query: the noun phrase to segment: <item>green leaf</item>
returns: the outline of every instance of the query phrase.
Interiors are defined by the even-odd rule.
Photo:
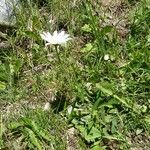
[[[22,129],[25,130],[27,132],[31,143],[35,146],[37,146],[35,147],[39,149],[37,150],[43,150],[42,146],[41,146],[40,142],[33,131],[30,129],[26,127],[27,128]]]
[[[1,82],[0,80],[0,90],[5,90],[6,88],[6,83],[5,82]]]
[[[144,119],[144,121],[150,125],[150,115],[147,115]]]
[[[146,105],[143,105],[142,108],[142,112],[145,113],[146,113],[148,109]]]
[[[23,65],[23,61],[21,59],[17,59],[16,61],[15,59],[14,68],[15,73],[17,73],[22,66]]]
[[[113,95],[113,91],[109,89],[104,87],[102,83],[98,83],[97,82],[96,87],[104,93],[110,96]]]
[[[112,116],[111,115],[108,115],[104,116],[104,119],[105,123],[110,123],[112,120]]]
[[[39,40],[39,35],[36,34],[38,33],[36,33],[28,30],[23,33],[28,37],[33,38],[35,40]]]
[[[143,131],[143,129],[139,129],[139,127],[136,131],[136,135],[138,135],[142,133]]]
[[[94,104],[93,106],[93,110],[97,110],[97,109],[99,106],[101,99],[102,98],[98,98]]]
[[[93,48],[93,47],[92,43],[87,43],[84,48],[81,49],[81,52],[88,52],[92,50]]]
[[[8,127],[10,130],[14,130],[21,126],[25,125],[24,124],[20,122],[11,122]]]
[[[118,97],[117,95],[113,95],[114,99],[115,98],[127,107],[133,110],[134,112],[139,113],[140,113],[140,109],[139,111],[136,109],[137,108],[132,105],[134,104],[129,104],[126,99]],[[133,107],[132,108],[132,106],[133,106]]]
[[[93,150],[106,150],[103,148],[99,145],[95,145],[90,149]]]
[[[42,138],[50,142],[54,142],[54,137],[52,136],[48,136],[50,135],[46,133],[48,132],[44,131],[44,129],[40,129],[42,128],[38,126],[34,121],[27,118],[22,118],[22,119],[26,126],[30,126],[35,133],[37,134],[37,136]]]
[[[106,135],[102,137],[110,140],[112,140],[123,141],[123,140],[117,137],[109,135]]]
[[[1,64],[0,65],[0,80],[7,81],[6,67],[5,65]]]
[[[113,117],[112,122],[111,128],[111,132],[114,133],[117,131],[117,122],[116,118]]]
[[[89,141],[93,141],[97,138],[98,138],[102,136],[101,132],[95,127],[92,127],[92,128],[88,134],[87,131],[85,135],[84,135],[86,140]]]
[[[81,28],[82,31],[91,33],[92,30],[91,29],[90,25],[86,24]]]
[[[141,111],[137,109],[136,105],[136,103],[134,107],[133,105],[134,104],[130,101],[126,99],[118,97],[117,95],[113,94],[113,91],[109,88],[107,87],[109,86],[105,86],[108,84],[98,83],[97,82],[96,86],[98,89],[109,96],[112,96],[116,99],[121,103],[125,105],[126,107],[131,109],[135,112],[139,114],[140,112]]]
[[[106,26],[102,28],[101,33],[104,35],[112,31],[113,27],[111,26]]]
[[[49,134],[47,134],[47,132],[42,129],[36,124],[35,123],[33,120],[31,123],[33,129],[39,137],[41,137],[46,140],[50,142],[52,142],[53,141],[54,143],[54,137],[53,136],[49,136]]]

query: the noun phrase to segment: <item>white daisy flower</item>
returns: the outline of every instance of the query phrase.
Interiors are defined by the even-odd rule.
[[[40,34],[41,38],[43,39],[47,42],[46,45],[46,46],[49,45],[64,44],[68,41],[72,39],[73,38],[68,37],[71,35],[65,33],[65,31],[61,31],[61,32],[54,31],[54,33],[52,34],[48,32],[44,32]]]

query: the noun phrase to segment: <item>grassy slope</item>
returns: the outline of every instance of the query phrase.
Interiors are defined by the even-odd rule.
[[[149,138],[150,117],[149,112],[150,94],[149,87],[150,77],[149,73],[150,59],[149,45],[150,43],[150,2],[145,0],[137,2],[114,2],[112,5],[102,6],[98,3],[90,1],[83,2],[79,0],[72,2],[68,0],[63,1],[57,0],[53,0],[50,2],[45,0],[45,3],[22,3],[21,10],[16,10],[17,14],[17,25],[13,30],[8,32],[8,36],[2,40],[7,41],[12,45],[9,49],[5,48],[0,51],[0,58],[1,62],[0,71],[0,102],[1,110],[0,147],[7,149],[68,149],[72,147],[75,149],[91,149],[95,150],[104,149],[150,149]],[[55,29],[59,30],[64,29],[73,37],[73,40],[67,44],[67,47],[60,47],[61,50],[59,54],[61,63],[59,62],[53,46],[46,49],[42,40],[38,34],[42,31],[54,31]],[[42,111],[44,104],[49,101],[51,103],[51,107],[49,111]],[[105,54],[109,54],[109,60],[104,60]],[[76,129],[75,133],[67,129]],[[50,24],[49,20],[52,20]]]

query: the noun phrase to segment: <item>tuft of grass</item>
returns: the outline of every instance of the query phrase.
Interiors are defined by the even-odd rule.
[[[3,127],[2,134],[3,134],[2,139],[2,143],[1,148],[14,149],[33,149],[35,148],[41,150],[46,148],[51,149],[65,149],[66,145],[66,135],[65,137],[66,124],[63,118],[55,114],[51,111],[45,112],[39,109],[35,110],[30,110],[25,112],[24,116],[20,116],[18,119],[13,117],[14,118],[9,118],[9,120],[7,120],[7,124],[3,124],[3,119],[2,122],[2,129]]]

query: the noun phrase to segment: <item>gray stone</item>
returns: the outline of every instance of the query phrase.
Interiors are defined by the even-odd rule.
[[[14,7],[15,9],[18,5],[18,0],[0,0],[0,25],[6,25],[10,26],[9,25],[11,26],[15,24],[15,20]]]

